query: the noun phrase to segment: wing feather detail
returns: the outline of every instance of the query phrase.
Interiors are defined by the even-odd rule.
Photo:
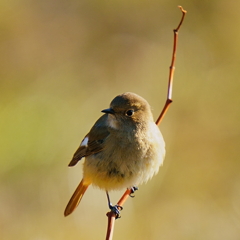
[[[73,157],[68,166],[72,166],[76,165],[78,161],[79,161],[84,157],[101,152],[104,149],[105,145],[105,141],[109,134],[107,122],[107,114],[105,114],[99,118],[90,131],[85,137],[81,143],[79,147],[74,154]]]

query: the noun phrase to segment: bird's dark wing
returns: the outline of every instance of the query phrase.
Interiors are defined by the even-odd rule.
[[[84,138],[76,152],[74,153],[73,157],[68,166],[72,166],[76,165],[79,160],[84,157],[101,152],[104,148],[104,143],[109,134],[107,123],[107,114],[104,114],[103,116],[99,118],[90,131]]]

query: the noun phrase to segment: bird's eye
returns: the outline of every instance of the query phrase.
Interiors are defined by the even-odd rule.
[[[134,110],[128,110],[127,112],[126,110],[126,115],[130,117],[134,114]]]

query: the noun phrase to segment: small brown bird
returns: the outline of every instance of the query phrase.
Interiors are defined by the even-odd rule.
[[[155,124],[149,104],[145,99],[134,93],[128,92],[117,96],[113,99],[108,109],[102,110],[103,114],[97,121],[82,141],[68,166],[72,166],[76,165],[78,161],[85,157],[85,161],[83,164],[83,178],[74,193],[65,209],[64,215],[66,216],[72,213],[79,203],[89,185],[92,184],[106,191],[110,209],[119,214],[118,208],[110,203],[108,192],[112,190],[119,190],[125,188],[134,188],[152,178],[158,171],[163,162],[165,151],[165,143],[157,125]]]

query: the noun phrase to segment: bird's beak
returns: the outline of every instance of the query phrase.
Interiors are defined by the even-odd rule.
[[[107,108],[109,109],[105,109],[101,111],[101,112],[109,114],[114,114],[115,113],[113,109],[111,108]]]

